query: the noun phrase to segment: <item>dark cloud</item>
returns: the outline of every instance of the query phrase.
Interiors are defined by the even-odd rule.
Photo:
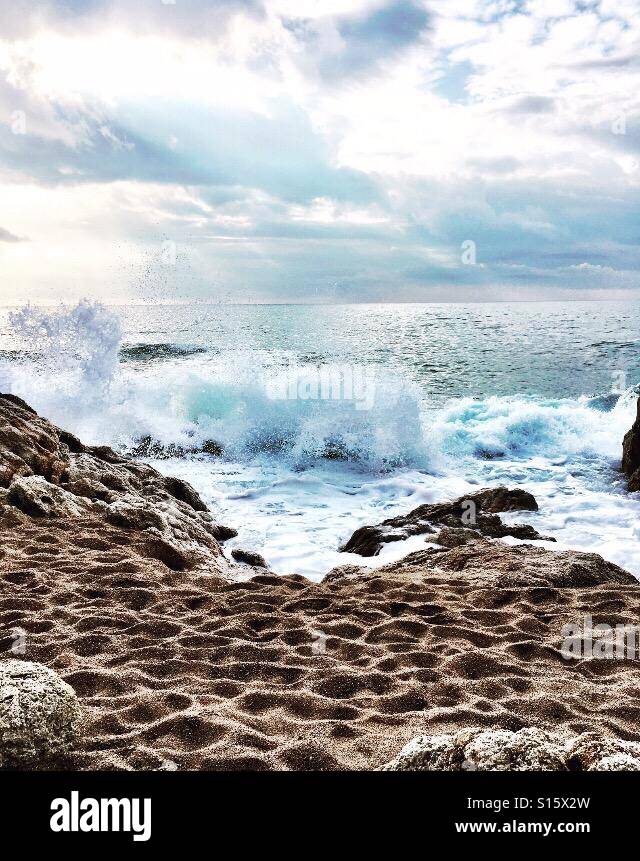
[[[291,31],[312,50],[318,53],[317,66],[320,76],[329,82],[351,77],[356,77],[376,72],[384,60],[397,56],[401,51],[419,42],[430,23],[430,16],[423,6],[413,0],[393,0],[385,5],[365,15],[335,16],[331,21],[341,41],[340,46],[333,49],[323,49],[318,27],[325,23],[320,18],[320,23],[296,19],[285,22]]]

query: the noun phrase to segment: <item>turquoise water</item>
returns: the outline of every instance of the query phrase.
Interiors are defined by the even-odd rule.
[[[333,565],[356,560],[338,552],[339,545],[357,526],[483,485],[503,483],[525,487],[537,496],[542,511],[520,517],[558,539],[558,546],[592,550],[640,574],[640,549],[636,532],[640,502],[626,491],[617,471],[623,437],[636,411],[634,386],[640,382],[640,303],[583,302],[328,306],[193,305],[97,309],[89,303],[68,310],[34,309],[12,319],[7,309],[0,316],[0,386],[26,398],[36,409],[90,442],[108,443],[128,451],[147,436],[170,457],[156,461],[157,468],[184,476],[198,488],[219,518],[240,530],[233,544],[261,551],[277,572],[297,571],[319,579]],[[396,556],[412,549],[415,542],[388,548]],[[212,441],[224,448],[221,458],[210,455]]]

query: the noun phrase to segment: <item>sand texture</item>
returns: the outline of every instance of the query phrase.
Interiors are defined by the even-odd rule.
[[[35,660],[54,670],[76,691],[84,715],[81,740],[75,752],[53,764],[60,768],[193,769],[376,769],[388,763],[416,736],[458,733],[469,728],[517,731],[527,727],[575,735],[593,730],[621,740],[640,741],[640,663],[627,660],[566,660],[560,653],[562,626],[592,615],[593,623],[636,624],[640,619],[640,589],[632,576],[595,555],[553,551],[524,544],[512,546],[469,529],[440,528],[432,539],[439,545],[377,570],[349,567],[333,571],[318,585],[297,576],[278,577],[257,567],[253,579],[238,581],[239,566],[224,558],[219,542],[231,533],[212,520],[192,488],[106,450],[89,449],[40,418],[14,399],[0,399],[0,659]]]

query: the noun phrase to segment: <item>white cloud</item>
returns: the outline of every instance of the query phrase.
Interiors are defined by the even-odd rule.
[[[428,0],[269,0],[265,4],[226,2],[218,25],[207,12],[172,6],[132,12],[119,0],[73,21],[52,2],[46,14],[0,33],[0,112],[23,109],[28,133],[22,138],[0,127],[0,179],[13,218],[10,233],[31,238],[29,243],[2,243],[0,254],[16,292],[36,295],[44,284],[99,286],[113,283],[113,245],[122,242],[146,249],[170,230],[198,250],[193,257],[233,283],[242,282],[245,253],[275,278],[303,272],[329,278],[332,265],[361,284],[380,283],[398,283],[409,270],[428,284],[450,265],[460,240],[478,234],[491,274],[491,254],[504,272],[529,271],[534,278],[585,276],[584,238],[601,243],[600,254],[626,257],[624,263],[590,263],[589,278],[607,277],[610,268],[627,272],[640,183],[640,25],[636,0],[606,0],[588,6],[569,0]],[[390,43],[389,19],[375,17],[391,7],[398,22],[423,10],[428,24],[412,41],[400,27],[397,43]],[[351,230],[354,248],[327,255],[331,243],[343,243]],[[554,267],[539,264],[544,255],[575,254]],[[116,266],[119,293],[135,290]],[[614,134],[613,123],[624,116],[624,134]],[[392,234],[394,251],[383,245]],[[354,247],[367,242],[367,255]],[[262,278],[259,265],[250,277]]]

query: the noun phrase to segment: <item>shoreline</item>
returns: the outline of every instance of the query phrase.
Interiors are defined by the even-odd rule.
[[[0,620],[4,658],[45,664],[73,688],[84,716],[79,741],[64,758],[23,766],[78,769],[333,770],[382,768],[414,737],[466,733],[474,728],[505,734],[500,744],[509,746],[511,735],[532,729],[572,738],[593,732],[613,742],[640,742],[637,700],[640,664],[622,660],[566,660],[561,653],[562,629],[586,617],[611,626],[640,620],[640,583],[628,573],[592,553],[551,551],[528,544],[506,545],[490,537],[518,526],[501,522],[495,487],[479,506],[480,528],[469,528],[453,510],[410,512],[386,526],[387,536],[428,524],[434,545],[376,569],[348,566],[330,571],[320,583],[254,568],[255,577],[238,581],[220,546],[233,532],[214,521],[191,486],[103,447],[89,447],[36,414],[17,397],[0,395]],[[16,655],[14,630],[24,631],[23,652]]]

